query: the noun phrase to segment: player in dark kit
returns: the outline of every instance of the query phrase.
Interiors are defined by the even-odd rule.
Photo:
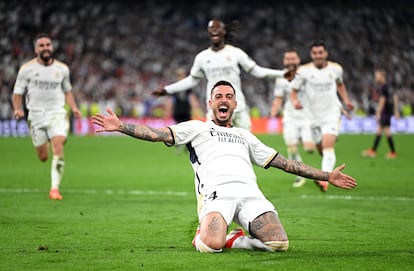
[[[397,156],[393,139],[390,127],[391,125],[391,119],[393,115],[397,118],[400,118],[398,107],[398,99],[396,95],[392,93],[389,87],[386,83],[386,71],[382,69],[376,69],[375,72],[375,81],[378,85],[378,92],[380,96],[376,113],[376,117],[378,122],[378,126],[374,140],[373,147],[367,150],[363,151],[362,155],[366,157],[375,157],[377,153],[377,149],[378,147],[383,133],[385,133],[387,138],[390,151],[385,157],[389,159],[395,159]]]

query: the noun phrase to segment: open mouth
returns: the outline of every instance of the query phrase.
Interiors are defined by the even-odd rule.
[[[215,33],[211,33],[210,36],[211,39],[215,40],[219,40],[220,38],[219,34]]]
[[[219,115],[221,117],[226,117],[229,110],[228,107],[224,106],[219,107],[219,111],[218,109]]]

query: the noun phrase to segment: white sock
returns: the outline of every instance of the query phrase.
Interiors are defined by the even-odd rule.
[[[323,149],[322,166],[322,168],[320,168],[324,171],[331,172],[335,167],[336,160],[336,156],[335,152],[333,148],[326,148],[328,149]]]
[[[254,238],[250,236],[239,236],[233,243],[232,248],[245,249],[257,249],[262,250],[271,251],[263,242],[258,239]]]
[[[198,234],[195,239],[195,246],[197,250],[197,251],[201,252],[214,253],[218,253],[222,252],[222,249],[216,250],[217,249],[213,249],[206,245],[200,238],[200,234]]]
[[[64,170],[64,161],[63,157],[61,157],[54,155],[52,160],[51,167],[51,188],[54,189],[59,189],[59,188],[62,178]]]

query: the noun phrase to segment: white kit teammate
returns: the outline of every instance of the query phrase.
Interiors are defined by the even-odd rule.
[[[298,148],[299,143],[301,142],[304,150],[310,153],[314,151],[315,145],[312,138],[311,129],[311,113],[308,106],[307,98],[304,92],[298,92],[298,98],[304,107],[302,110],[296,110],[290,100],[290,93],[292,88],[291,81],[285,78],[277,78],[275,82],[274,91],[274,98],[271,110],[271,117],[276,117],[278,112],[283,108],[283,117],[282,121],[283,125],[283,135],[284,141],[287,147],[288,158],[293,160],[302,161]],[[300,58],[297,52],[293,48],[285,51],[283,59],[283,65],[289,72],[293,80],[293,78],[300,63]],[[307,180],[303,177],[298,176],[293,184],[293,187],[302,187]]]
[[[65,100],[71,109],[75,117],[80,117],[81,113],[78,108],[71,90],[70,75],[69,69],[67,65],[53,58],[53,47],[51,39],[48,34],[38,34],[34,40],[34,45],[35,53],[37,57],[22,65],[18,73],[13,93],[13,99],[14,117],[17,119],[24,117],[23,105],[23,95],[25,95],[28,112],[28,121],[30,128],[33,145],[36,149],[39,159],[44,162],[47,161],[49,153],[49,141],[51,144],[53,156],[51,166],[51,189],[49,193],[50,198],[56,200],[62,199],[59,189],[64,169],[64,146],[69,129],[69,121],[65,107]]]
[[[171,94],[189,89],[195,87],[205,76],[207,80],[206,95],[206,102],[208,102],[210,90],[215,83],[220,80],[225,80],[231,82],[235,89],[238,100],[238,106],[234,114],[233,119],[234,125],[249,130],[251,129],[251,122],[249,113],[249,109],[246,103],[244,95],[242,91],[240,73],[240,66],[247,72],[255,77],[264,78],[268,78],[283,77],[285,71],[271,69],[262,67],[256,64],[244,51],[237,47],[225,43],[228,30],[223,22],[219,20],[211,20],[208,25],[208,31],[211,41],[211,46],[197,54],[190,72],[190,75],[181,80],[152,92],[156,96]],[[207,119],[211,119],[211,112],[208,112]]]
[[[313,127],[314,140],[322,156],[322,163],[321,170],[329,172],[334,169],[336,161],[335,146],[336,139],[339,133],[339,129],[341,112],[341,104],[338,97],[338,93],[347,107],[347,110],[352,110],[353,106],[348,97],[346,88],[343,79],[343,70],[340,64],[333,62],[327,60],[328,56],[328,52],[323,41],[313,41],[310,50],[310,54],[313,61],[304,65],[299,68],[295,77],[292,82],[291,100],[295,108],[300,110],[306,107],[298,100],[298,92],[303,91],[309,99],[309,108],[313,118]],[[316,181],[321,191],[326,192],[328,188],[328,183]]]
[[[345,165],[339,167],[330,173],[322,171],[297,161],[286,159],[275,150],[265,145],[248,130],[232,126],[232,115],[237,105],[235,90],[229,82],[221,81],[212,86],[210,97],[209,106],[212,111],[212,121],[205,121],[193,120],[162,128],[153,128],[146,125],[122,123],[112,110],[107,109],[108,115],[96,114],[93,118],[93,123],[101,127],[97,132],[106,132],[117,131],[142,140],[162,142],[168,146],[179,145],[187,145],[195,176],[195,186],[198,202],[199,230],[194,241],[195,248],[201,252],[221,252],[224,247],[232,248],[259,249],[267,251],[287,251],[289,243],[286,233],[273,204],[265,198],[258,186],[252,164],[267,168],[271,166],[309,178],[328,181],[334,185],[346,189],[353,189],[356,185],[356,181],[351,177],[341,172]],[[226,236],[229,224],[234,221],[249,231],[252,236],[245,236],[242,229],[233,230]]]

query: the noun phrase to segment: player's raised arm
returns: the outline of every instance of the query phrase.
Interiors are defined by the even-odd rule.
[[[123,123],[109,107],[106,111],[107,111],[109,115],[105,115],[98,113],[92,117],[92,122],[102,128],[95,131],[97,132],[112,132],[117,131],[136,138],[148,141],[156,142],[158,141],[163,142],[169,145],[174,144],[174,140],[170,129],[166,127],[157,129],[150,127],[146,125],[138,124],[133,124]]]
[[[357,185],[356,180],[352,177],[341,172],[345,168],[344,164],[336,168],[331,172],[322,171],[306,164],[295,160],[289,160],[285,158],[280,154],[279,154],[271,161],[270,166],[278,168],[290,173],[304,177],[309,178],[316,180],[327,181],[333,185],[340,188],[347,189],[354,189]]]

